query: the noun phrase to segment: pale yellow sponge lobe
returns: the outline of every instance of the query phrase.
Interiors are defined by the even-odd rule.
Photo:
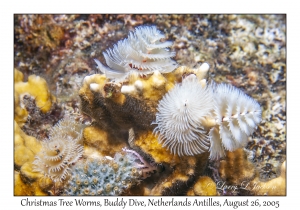
[[[32,176],[37,179],[33,180],[35,181],[29,179],[22,174],[22,172],[16,172],[15,170],[14,179],[14,195],[17,196],[45,196],[49,195],[49,192],[53,186],[53,182],[50,178],[42,177],[34,177],[35,175]],[[22,170],[25,171],[26,169]]]
[[[122,85],[121,91],[123,94],[127,94],[141,99],[154,101],[158,101],[169,91],[173,88],[175,84],[181,82],[182,78],[190,74],[195,74],[199,81],[203,80],[207,75],[207,68],[204,72],[201,67],[197,69],[193,69],[185,66],[182,66],[177,68],[174,72],[163,74],[155,70],[152,75],[143,77],[137,74],[131,74],[129,77],[127,82]]]
[[[151,76],[145,77],[141,77],[137,75],[134,75],[134,74],[130,76],[128,82],[128,86],[126,85],[122,87],[122,92],[124,93],[128,93],[137,97],[140,96],[144,99],[149,100],[157,101],[161,99],[162,97],[167,91],[166,87],[169,86],[173,87],[173,82],[169,82],[160,72],[156,71],[154,71],[154,72]],[[126,89],[124,88],[127,87]]]
[[[14,195],[20,195],[24,196],[33,195],[48,195],[48,192],[53,185],[53,181],[45,177],[40,173],[34,172],[32,167],[32,163],[34,160],[35,156],[41,149],[41,144],[36,138],[27,135],[23,132],[15,120],[14,130],[15,134],[14,143],[14,167],[20,171],[16,172],[15,170],[15,177],[14,184],[15,182],[14,191]]]
[[[92,84],[93,84],[92,87],[95,87],[93,88],[92,89],[95,91],[101,91],[103,95],[104,93],[102,91],[107,80],[104,74],[93,74],[95,75],[86,76],[84,79],[82,87],[79,92],[79,94],[84,95],[85,95],[85,97],[93,99],[93,94],[91,90],[91,85]]]
[[[14,71],[14,81],[15,83],[19,82],[23,82],[24,77],[23,73],[16,69]]]
[[[15,131],[14,150],[14,161],[15,165],[17,168],[21,168],[21,166],[27,162],[28,162],[32,163],[34,159],[35,154],[39,152],[41,148],[41,145],[39,141],[35,138],[31,136],[26,135],[20,128],[18,124],[15,121],[14,133]]]
[[[166,148],[161,145],[157,139],[157,138],[151,131],[147,131],[138,136],[134,143],[135,145],[140,147],[146,154],[150,154],[153,159],[154,159],[156,163],[163,163],[163,162],[171,164],[179,163],[180,161],[178,155],[174,155],[169,152]]]
[[[156,186],[152,189],[150,194],[153,195],[168,195],[173,192],[176,191],[180,194],[184,193],[186,192],[181,190],[185,187],[189,185],[188,183],[190,179],[190,178],[195,176],[196,171],[195,171],[197,163],[203,157],[197,156],[199,157],[193,156],[184,156],[186,157],[176,158],[176,164],[173,163],[170,167],[172,168],[172,173],[170,176],[162,178],[162,182],[157,182]],[[206,154],[206,160],[208,156]],[[167,162],[171,161],[169,160],[170,161],[165,161]],[[179,163],[178,161],[179,158]],[[205,167],[200,167],[203,168]]]
[[[94,149],[91,148],[95,148],[97,151],[97,153],[103,156],[114,156],[115,153],[122,150],[122,148],[126,147],[127,146],[125,141],[121,141],[118,139],[112,139],[112,137],[109,137],[107,132],[95,126],[90,126],[85,128],[83,132],[84,142],[84,150],[86,154],[86,151],[90,152]]]
[[[26,122],[28,114],[27,110],[26,109],[21,107],[20,96],[20,94],[16,91],[15,90],[14,97],[14,118],[16,122],[22,126]]]
[[[15,70],[14,80],[15,82],[14,88],[15,90],[15,119],[21,126],[26,122],[28,114],[23,104],[22,105],[22,100],[21,98],[26,94],[30,95],[31,96],[35,99],[36,105],[43,113],[47,113],[51,108],[52,106],[52,102],[56,100],[54,96],[50,93],[46,80],[42,78],[39,76],[34,75],[30,75],[27,82],[23,82],[24,77],[21,71]]]
[[[185,183],[187,182],[189,178],[187,174],[183,174],[182,171],[176,170],[175,170],[173,174],[165,179],[164,180],[163,182],[158,184],[150,191],[150,195],[158,196],[162,196],[167,191],[173,191],[169,189],[175,188],[173,187],[175,186],[179,187],[178,186],[179,183]]]
[[[201,176],[196,182],[192,189],[188,191],[187,195],[190,196],[213,196],[217,195],[217,188],[216,184],[210,177],[206,176]]]
[[[46,80],[38,76],[34,75],[30,75],[28,78],[28,82],[17,82],[15,85],[15,90],[20,94],[25,94],[27,93],[35,98],[37,107],[39,107],[42,112],[45,113],[49,111],[52,105],[52,100],[53,98],[49,90]]]

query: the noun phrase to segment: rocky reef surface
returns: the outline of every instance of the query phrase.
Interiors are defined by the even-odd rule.
[[[14,83],[15,87],[14,102],[15,137],[14,142],[15,195],[116,195],[285,195],[286,125],[286,15],[98,15],[14,15]],[[216,160],[209,158],[209,151],[191,156],[181,156],[171,153],[168,147],[163,146],[153,131],[159,101],[178,83],[193,73],[200,81],[230,84],[257,101],[261,108],[261,121],[249,137],[245,147],[232,151],[225,151],[225,157]],[[173,59],[179,65],[174,71],[167,73],[154,72],[148,75],[131,75],[123,82],[113,82],[98,70],[94,58],[105,65],[104,51],[128,36],[129,32],[142,25],[154,26],[165,35],[164,41],[173,41],[170,50],[176,53]],[[204,72],[201,68],[204,63],[209,64],[209,70]],[[48,157],[37,162],[37,157]],[[74,156],[74,150],[81,155]]]

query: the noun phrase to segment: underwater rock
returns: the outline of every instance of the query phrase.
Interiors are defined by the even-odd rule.
[[[131,127],[135,129],[146,129],[150,127],[155,115],[155,108],[150,100],[143,101],[128,94],[121,93],[121,84],[117,83],[109,83],[104,75],[94,74],[95,75],[87,76],[84,80],[83,87],[80,89],[79,94],[81,101],[82,112],[92,117],[96,121],[98,126],[107,130],[116,135],[121,135],[128,132]]]

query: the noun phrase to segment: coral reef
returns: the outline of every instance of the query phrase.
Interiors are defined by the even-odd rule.
[[[205,63],[196,69],[190,69],[186,67],[180,67],[173,72],[165,75],[165,81],[159,72],[145,78],[131,75],[126,83],[118,83],[108,81],[105,76],[96,74],[88,76],[84,79],[83,86],[80,91],[80,95],[82,102],[82,111],[92,117],[99,128],[86,128],[93,130],[99,130],[100,133],[97,138],[88,138],[91,145],[97,148],[101,141],[101,136],[106,132],[110,134],[114,140],[122,138],[122,130],[132,128],[136,133],[137,138],[129,142],[130,147],[139,149],[157,163],[166,164],[166,167],[171,169],[169,178],[165,178],[164,184],[154,187],[149,194],[163,195],[174,194],[184,194],[188,191],[178,191],[178,186],[183,185],[191,185],[193,181],[192,175],[195,175],[194,168],[190,168],[192,172],[188,176],[186,171],[181,171],[183,161],[178,157],[181,155],[194,155],[202,152],[206,156],[210,146],[211,158],[223,156],[222,140],[228,140],[228,138],[218,137],[219,133],[218,126],[226,121],[228,125],[227,129],[233,129],[236,121],[247,123],[253,122],[251,128],[255,127],[260,118],[260,112],[259,105],[252,99],[236,89],[227,85],[209,85],[203,79],[208,71],[209,65]],[[156,120],[151,123],[170,126],[172,122],[167,116],[174,117],[174,122],[179,121],[169,131],[170,137],[166,140],[162,141],[150,132],[153,128],[148,117],[153,115],[156,105],[159,114],[156,114]],[[159,91],[153,85],[148,87],[153,88],[155,92],[166,92],[165,96],[161,95],[157,96],[153,94],[150,98],[148,94],[144,94],[145,83],[156,81],[162,81]],[[200,152],[195,149],[201,148],[192,141],[187,141],[191,146],[185,145],[183,141],[187,139],[183,134],[182,129],[187,130],[185,135],[189,135],[197,142],[201,145],[201,141],[199,141],[199,133],[192,135],[189,130],[199,131],[206,146]],[[180,112],[175,108],[171,108],[174,104],[181,104],[183,108],[182,116],[186,116],[187,112],[184,104],[188,104],[192,106],[190,116],[185,118],[180,118]],[[186,100],[178,100],[178,103],[165,99],[169,97],[169,94],[173,94],[173,100],[187,97],[185,93],[190,93],[191,96]],[[248,127],[243,126],[241,132],[245,135],[252,134],[253,128],[250,132]],[[226,100],[224,90],[230,99],[238,96],[238,101]],[[149,101],[146,108],[141,110],[138,106],[143,106],[144,101]],[[233,143],[238,136],[227,135]],[[131,106],[135,106],[135,116],[132,116]],[[182,143],[182,145],[171,144],[170,141],[175,139],[177,144]],[[159,130],[160,135],[166,135],[165,130]],[[178,129],[178,140],[177,142],[175,129]],[[244,146],[246,142],[244,142],[234,149]],[[191,161],[193,158],[186,157],[186,161]],[[202,160],[202,164],[206,164],[207,160]],[[228,150],[234,150],[230,147],[224,148]],[[252,121],[252,115],[257,118]],[[170,107],[164,107],[165,104],[170,105]],[[165,117],[161,121],[159,116]],[[97,150],[103,152],[102,147]],[[114,151],[114,148],[105,150]],[[89,132],[88,136],[95,132]],[[248,107],[247,101],[251,102]],[[170,84],[165,83],[166,79]],[[194,109],[203,111],[202,113]],[[171,168],[175,168],[173,173]],[[183,126],[181,130],[179,126]]]
[[[22,98],[22,102],[24,105],[24,107],[28,114],[26,122],[23,124],[22,128],[26,134],[34,136],[39,139],[43,139],[49,137],[50,128],[54,126],[62,117],[64,113],[62,108],[59,103],[55,102],[52,101],[52,106],[50,110],[46,113],[43,113],[36,104],[36,100],[32,97],[28,95],[26,95]]]
[[[45,114],[37,104],[38,97],[27,95],[21,97],[15,93],[15,120],[24,132],[21,136],[15,138],[21,145],[25,145],[23,162],[21,148],[16,147],[19,151],[15,156],[15,194],[20,195],[60,195],[67,179],[60,185],[42,174],[34,172],[32,163],[26,162],[39,152],[29,152],[32,148],[26,146],[27,140],[33,136],[39,139],[50,138],[50,129],[67,112],[89,126],[83,130],[83,159],[112,157],[124,147],[129,146],[146,160],[158,164],[158,171],[131,188],[123,191],[121,195],[193,195],[209,192],[200,187],[201,177],[206,176],[213,178],[215,183],[224,182],[237,184],[244,180],[251,185],[264,186],[259,191],[249,190],[241,190],[235,191],[218,189],[218,195],[284,195],[285,180],[279,170],[286,157],[286,15],[204,15],[200,14],[185,15],[168,14],[156,15],[86,15],[65,15],[61,14],[51,15],[22,15],[16,14],[14,19],[14,49],[15,83],[26,83],[28,76],[34,74],[47,79],[49,92],[55,94],[56,101],[51,97],[51,107]],[[201,85],[208,85],[202,79],[232,85],[258,102],[262,108],[261,121],[247,138],[248,142],[245,149],[231,152],[226,151],[230,146],[224,147],[220,139],[220,126],[230,129],[230,122],[236,125],[238,120],[223,110],[222,117],[217,118],[214,112],[202,122],[206,135],[220,140],[219,147],[195,156],[180,156],[170,153],[169,147],[163,147],[156,136],[152,133],[159,102],[164,96],[187,78],[196,75]],[[96,74],[95,58],[114,69],[102,55],[105,50],[108,58],[115,59],[117,54],[108,52],[116,49],[120,52],[122,40],[132,38],[139,40],[137,47],[144,46],[134,29],[144,24],[154,25],[164,38],[155,42],[161,44],[173,42],[173,45],[159,49],[159,53],[175,54],[174,61],[169,57],[161,62],[171,61],[181,66],[169,73],[162,73],[155,71],[145,75],[129,62],[125,67],[133,71],[122,83],[113,82],[113,78]],[[240,133],[240,131],[227,132],[234,144],[236,134]],[[134,138],[130,133],[128,142],[128,131],[131,127],[134,131]],[[206,71],[198,71],[206,61]],[[33,148],[42,146],[35,140]],[[269,189],[272,185],[276,186],[277,192]],[[139,59],[143,56],[133,56]],[[236,172],[231,174],[230,169]],[[225,121],[219,122],[224,117]]]
[[[250,142],[248,144],[246,148],[249,160],[251,160],[255,165],[259,172],[259,176],[261,181],[265,181],[278,177],[280,173],[280,170],[282,163],[285,159],[285,151],[286,147],[285,143],[283,143],[277,140],[267,140],[262,138],[260,139],[254,139]]]
[[[81,125],[75,121],[75,119],[71,117],[66,117],[57,123],[50,131],[50,138],[46,139],[41,142],[42,148],[40,152],[36,154],[35,159],[33,163],[35,172],[39,172],[50,178],[56,182],[66,179],[70,169],[71,165],[76,163],[82,156],[83,152],[83,147],[81,142],[82,136]]]
[[[123,152],[119,152],[115,154],[114,158],[107,156],[101,159],[95,159],[91,160],[89,159],[84,163],[79,164],[72,169],[71,175],[64,193],[66,195],[118,195],[122,194],[125,190],[138,183],[145,173],[155,170],[155,167],[151,166],[147,163],[135,152],[127,149],[123,149]]]
[[[281,165],[286,159],[286,133],[285,98],[285,90],[278,90],[278,92],[271,92],[262,95],[263,100],[266,100],[265,106],[262,115],[262,121],[258,127],[258,131],[264,135],[262,136],[254,137],[249,142],[246,148],[249,159],[254,163],[259,171],[260,175],[260,181],[266,181],[278,177]],[[270,96],[273,100],[267,100]]]

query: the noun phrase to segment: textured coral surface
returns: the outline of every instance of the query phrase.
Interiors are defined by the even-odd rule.
[[[115,15],[70,15],[57,14],[29,15],[14,14],[14,82],[15,86],[14,101],[15,136],[14,156],[15,195],[62,195],[74,168],[78,167],[88,159],[112,158],[125,147],[137,153],[138,164],[143,165],[142,176],[120,194],[123,195],[285,195],[286,125],[286,15],[167,15]],[[248,139],[245,148],[224,152],[225,156],[221,160],[209,158],[210,150],[194,156],[180,156],[170,153],[170,148],[164,146],[153,133],[158,103],[178,83],[193,73],[200,81],[205,78],[207,82],[225,83],[234,86],[257,101],[262,110],[261,121]],[[148,75],[131,74],[123,83],[113,82],[100,73],[94,59],[106,64],[103,53],[119,41],[125,38],[137,27],[143,25],[155,25],[165,36],[161,43],[171,41],[170,52],[175,52],[174,60],[180,66],[174,71],[166,74],[156,71]],[[83,154],[80,160],[74,162],[65,180],[59,181],[45,177],[43,173],[34,172],[32,163],[42,147],[41,141],[51,137],[51,128],[66,116],[70,115],[84,126],[79,143],[83,146]],[[201,65],[206,62],[209,66],[209,71],[199,71]],[[238,186],[237,190],[221,188],[224,183],[231,186]],[[204,130],[217,122],[209,121],[204,125]],[[242,188],[247,182],[249,187]]]

